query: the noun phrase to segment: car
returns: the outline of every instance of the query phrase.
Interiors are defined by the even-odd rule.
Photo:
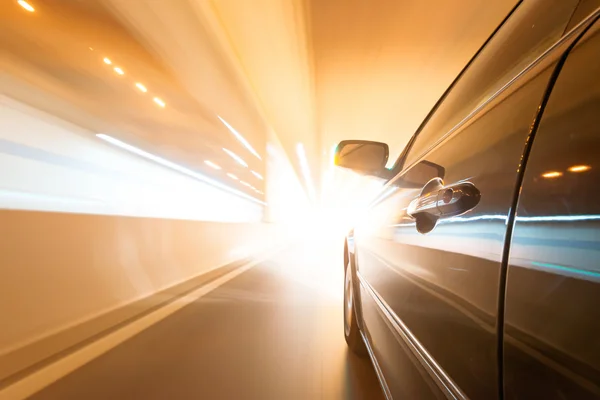
[[[368,207],[367,216],[346,235],[344,250],[344,337],[352,352],[370,357],[385,396],[390,399],[600,399],[600,20],[600,1],[535,0],[519,2],[440,98],[393,165],[388,168],[389,147],[385,143],[362,140],[341,141],[335,151],[335,165],[384,182],[382,190]]]

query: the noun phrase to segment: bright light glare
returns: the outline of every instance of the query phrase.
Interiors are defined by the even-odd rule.
[[[311,175],[304,147],[302,143],[298,143],[296,147],[297,154],[299,158],[301,167],[308,189],[310,198],[314,200],[315,196],[314,186],[312,182]]]
[[[561,172],[556,171],[553,171],[549,172],[542,174],[542,177],[547,178],[555,178],[559,177],[563,175]]]
[[[252,187],[250,184],[244,181],[240,181],[241,184],[248,187]]]
[[[254,171],[251,171],[252,174],[259,179],[262,180],[264,179],[262,175]]]
[[[227,173],[227,177],[228,176],[233,179],[236,180],[238,180],[238,177],[235,175],[231,173]]]
[[[105,57],[103,60],[105,64],[110,65],[112,64],[112,62],[109,58]]]
[[[18,3],[19,5],[25,9],[30,12],[34,12],[35,10],[33,7],[24,0],[19,0]]]
[[[257,158],[262,160],[261,156],[257,153],[254,149],[239,132],[236,131],[229,123],[219,116],[218,117],[219,119],[230,131],[251,153],[257,157]]]
[[[147,92],[147,88],[142,84],[138,82],[134,85],[141,91],[145,93]]]
[[[331,166],[335,166],[335,153],[337,149],[337,144],[334,144],[331,149],[330,156],[330,164]]]
[[[587,165],[575,165],[577,166],[573,166],[568,169],[571,172],[582,172],[587,171],[591,169],[591,167]]]
[[[164,101],[157,97],[154,97],[153,100],[155,103],[164,108],[166,104],[165,103]]]
[[[120,68],[119,67],[115,67],[114,70],[117,74],[122,75],[124,75],[124,71]]]
[[[204,160],[205,164],[217,170],[221,170],[221,167],[214,163],[208,160]]]
[[[236,195],[266,206],[266,203],[244,193],[229,187],[219,182],[167,160],[152,154],[105,134],[96,134],[97,137],[105,141],[123,149],[157,163],[161,165],[179,172],[223,190]]]
[[[225,152],[237,162],[241,165],[245,167],[248,167],[248,164],[240,157],[231,151],[227,149],[223,148],[224,153]]]

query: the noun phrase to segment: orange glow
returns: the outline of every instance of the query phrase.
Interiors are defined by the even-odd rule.
[[[561,172],[556,171],[553,171],[549,172],[542,174],[542,177],[547,178],[555,178],[559,177],[563,175]]]
[[[24,0],[19,0],[18,3],[18,4],[26,10],[30,12],[34,12],[35,10],[33,7]]]
[[[103,60],[105,64],[110,65],[112,64],[112,62],[109,58],[105,57]]]
[[[153,101],[161,107],[163,107],[164,109],[165,105],[166,105],[164,101],[157,97],[154,97]]]
[[[142,84],[138,82],[134,85],[141,91],[145,93],[147,92],[147,88]]]
[[[568,169],[571,172],[575,172],[575,173],[579,172],[583,172],[587,171],[591,169],[591,167],[587,165],[575,165],[577,166],[573,166]]]
[[[124,75],[124,71],[120,68],[119,67],[115,67],[114,70],[117,74],[122,75]]]

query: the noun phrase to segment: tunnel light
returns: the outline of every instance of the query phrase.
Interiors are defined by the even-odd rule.
[[[252,186],[248,183],[244,181],[241,181],[239,182],[243,185],[251,188]]]
[[[237,162],[241,165],[245,167],[248,167],[248,164],[240,157],[231,151],[225,148],[223,148],[223,151],[226,153]]]
[[[308,161],[303,144],[299,142],[296,147],[296,151],[299,159],[301,168],[311,199],[314,199],[315,195],[314,187],[312,182],[310,170],[308,165]]]
[[[119,67],[115,67],[114,70],[117,74],[122,75],[124,75],[124,71]]]
[[[196,172],[150,153],[105,134],[96,134],[97,137],[107,142],[120,148],[157,163],[163,166],[171,169],[218,188],[225,191],[236,195],[262,205],[267,205],[266,203],[246,194],[246,193],[236,190],[230,187]]]
[[[159,105],[159,106],[164,108],[166,104],[165,103],[164,101],[157,97],[154,97],[153,100],[155,103]]]
[[[108,65],[111,65],[112,63],[112,62],[109,58],[105,57],[103,60],[104,63]]]
[[[577,165],[570,167],[568,170],[571,172],[577,173],[579,172],[583,172],[587,171],[591,169],[591,167],[587,165]]]
[[[264,179],[262,175],[254,171],[251,171],[252,174],[257,178],[261,180],[263,180]]]
[[[235,180],[238,180],[238,177],[235,175],[231,173],[227,173],[227,176]]]
[[[205,160],[204,163],[214,169],[219,170],[221,170],[221,167],[214,163],[208,160]]]
[[[254,149],[239,132],[236,131],[229,123],[219,116],[218,117],[219,119],[230,131],[249,151],[259,159],[262,160],[261,156],[257,153]]]
[[[141,91],[145,93],[147,92],[147,88],[142,84],[138,82],[134,85]]]
[[[31,5],[24,0],[18,0],[18,3],[21,7],[30,12],[34,12],[35,10]]]
[[[550,171],[552,172],[547,172],[541,175],[544,178],[550,179],[559,177],[563,175],[562,172],[554,171]]]

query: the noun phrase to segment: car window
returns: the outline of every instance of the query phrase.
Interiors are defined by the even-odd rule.
[[[416,137],[407,155],[404,166],[408,166],[419,159],[430,147],[460,124],[466,118],[528,65],[538,57],[554,42],[560,38],[579,0],[533,0],[525,2],[516,9],[513,14],[460,77]]]

